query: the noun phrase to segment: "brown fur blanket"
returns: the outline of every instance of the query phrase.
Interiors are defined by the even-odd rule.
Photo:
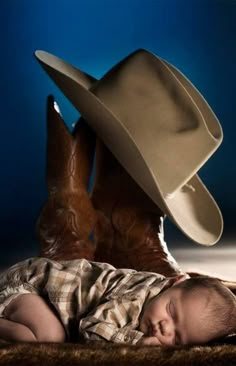
[[[121,366],[147,366],[168,366],[182,366],[186,365],[191,366],[199,365],[220,366],[226,365],[229,366],[236,365],[236,346],[232,344],[200,346],[177,346],[172,348],[168,347],[136,346],[128,346],[113,344],[101,344],[97,344],[93,342],[93,344],[85,345],[68,343],[60,344],[47,344],[43,343],[33,344],[26,343],[8,344],[0,344],[0,365],[9,366],[13,366],[17,365],[22,366],[54,366],[58,365],[63,366],[89,366],[108,366],[112,365]]]

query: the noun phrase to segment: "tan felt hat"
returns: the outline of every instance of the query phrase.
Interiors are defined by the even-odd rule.
[[[36,58],[56,84],[69,99],[99,136],[121,164],[139,185],[169,218],[173,223],[179,227],[186,236],[197,243],[209,246],[214,244],[220,239],[223,229],[223,219],[220,210],[215,201],[199,177],[196,173],[216,150],[222,141],[223,135],[221,125],[204,98],[188,79],[176,68],[166,61],[145,49],[138,49],[113,66],[100,80],[96,79],[59,58],[49,53],[42,51],[35,51]]]

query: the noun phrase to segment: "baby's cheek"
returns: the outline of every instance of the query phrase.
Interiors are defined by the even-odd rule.
[[[154,303],[150,308],[150,315],[153,317],[159,316],[158,315],[161,308],[159,305],[160,304]]]

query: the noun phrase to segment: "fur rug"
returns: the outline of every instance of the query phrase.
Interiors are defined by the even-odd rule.
[[[225,365],[230,366],[236,365],[236,339],[230,344],[218,344],[203,346],[177,346],[172,348],[168,347],[140,346],[126,346],[119,344],[106,344],[99,342],[87,345],[68,343],[60,344],[30,343],[0,344],[0,365],[9,366],[74,366],[78,365],[97,366],[137,366],[168,366],[166,365],[175,366],[195,366],[200,365],[217,366],[221,366]]]

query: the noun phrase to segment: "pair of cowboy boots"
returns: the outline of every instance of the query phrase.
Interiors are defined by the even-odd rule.
[[[173,276],[183,273],[170,253],[164,240],[164,233],[163,228],[164,214],[160,210],[127,173],[109,150],[95,134],[81,117],[71,134],[67,128],[60,114],[57,110],[53,97],[49,97],[47,109],[47,166],[46,171],[48,198],[41,211],[36,226],[40,244],[40,255],[53,259],[62,260],[81,258],[103,262],[107,262],[119,268],[130,268],[161,273],[166,276]],[[88,193],[88,186],[93,164],[94,152],[96,153],[94,181],[91,194]]]

